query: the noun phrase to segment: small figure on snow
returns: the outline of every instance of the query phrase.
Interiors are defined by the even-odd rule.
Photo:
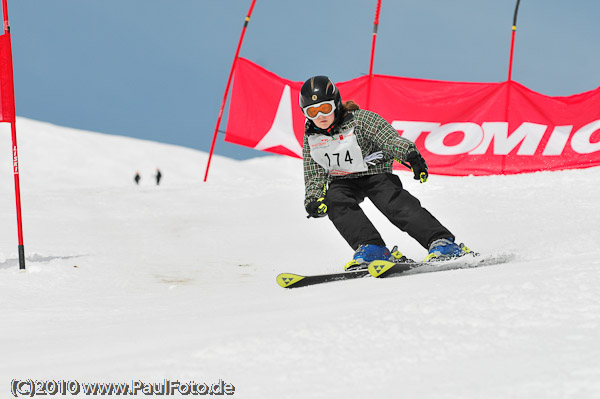
[[[396,226],[419,242],[428,252],[425,261],[460,256],[470,252],[468,248],[454,244],[455,236],[421,205],[418,199],[404,189],[398,176],[393,173],[393,160],[409,164],[414,174],[414,179],[426,182],[428,177],[428,166],[413,142],[403,137],[381,116],[373,112],[361,109],[352,101],[343,103],[336,85],[327,76],[315,76],[304,82],[300,92],[300,105],[306,118],[303,151],[303,160],[305,187],[305,208],[309,217],[319,218],[327,215],[341,235],[355,251],[353,258],[345,267],[348,271],[375,260],[395,260],[403,257],[399,250],[391,254],[381,236],[359,205],[367,197]]]
[[[162,177],[161,171],[157,168],[157,172],[155,178],[156,176],[156,184],[159,185],[160,183],[160,181]]]
[[[141,177],[139,173],[139,172],[136,171],[136,173],[134,179],[135,182],[138,186],[141,179]]]

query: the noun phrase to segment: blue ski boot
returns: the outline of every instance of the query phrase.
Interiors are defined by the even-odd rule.
[[[429,249],[429,253],[426,257],[424,261],[427,262],[434,261],[451,259],[463,256],[471,252],[472,251],[461,243],[460,245],[455,244],[453,239],[447,238],[443,238],[435,240],[431,243]]]
[[[387,247],[370,244],[365,244],[360,246],[356,251],[352,260],[345,265],[345,270],[350,271],[365,268],[371,262],[375,260],[389,260],[391,255],[390,251]]]

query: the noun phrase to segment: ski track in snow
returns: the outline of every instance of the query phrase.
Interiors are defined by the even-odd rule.
[[[600,398],[600,264],[598,203],[600,168],[510,176],[462,177],[431,176],[426,185],[413,181],[408,173],[398,172],[406,188],[467,245],[482,254],[514,254],[514,259],[504,264],[434,273],[414,273],[382,280],[368,278],[289,290],[281,289],[274,280],[278,272],[323,273],[338,271],[353,254],[327,219],[307,220],[303,208],[302,166],[300,160],[276,156],[240,161],[214,156],[208,183],[201,182],[208,154],[186,148],[76,130],[20,118],[18,122],[25,246],[28,270],[18,271],[11,150],[0,153],[2,244],[0,251],[0,396],[7,397],[12,378],[28,378],[110,382],[181,380],[215,382],[222,378],[236,387],[235,398],[352,398],[375,397],[440,398]],[[422,260],[426,251],[390,224],[366,201],[365,208],[390,246],[397,244],[408,257]],[[165,178],[159,188],[153,184],[152,175],[159,166]],[[2,148],[11,149],[9,133],[0,136]],[[136,169],[143,175],[140,187],[132,183]]]

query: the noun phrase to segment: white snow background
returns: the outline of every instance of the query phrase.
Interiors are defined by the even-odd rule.
[[[590,398],[600,398],[600,240],[599,194],[600,168],[493,177],[431,177],[425,185],[414,181],[408,172],[398,172],[405,186],[433,214],[471,248],[484,254],[514,254],[514,261],[500,265],[408,275],[381,280],[368,278],[289,290],[279,287],[274,279],[279,272],[314,274],[340,271],[353,253],[327,219],[305,219],[301,160],[276,155],[239,162],[215,155],[207,183],[202,182],[208,154],[191,149],[124,137],[74,130],[18,117],[17,121],[24,232],[27,269],[19,272],[10,132],[5,123],[0,138],[0,397],[9,398],[12,379],[75,380],[82,382],[161,382],[165,379],[213,383],[221,379],[233,385],[238,398]],[[367,200],[364,207],[391,246],[397,243],[404,254],[420,261],[427,251],[384,219]],[[164,181],[157,187],[152,177],[159,166]],[[136,170],[142,175],[140,186],[132,181]]]

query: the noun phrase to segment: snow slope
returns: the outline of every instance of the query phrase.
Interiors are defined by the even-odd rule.
[[[598,211],[600,168],[528,175],[459,178],[432,176],[426,184],[415,183],[407,173],[399,172],[405,186],[469,247],[486,254],[511,253],[516,257],[511,263],[472,269],[416,274],[383,280],[363,279],[291,290],[280,289],[274,278],[280,272],[318,273],[338,271],[353,254],[327,219],[305,219],[301,161],[277,156],[241,161],[214,156],[208,183],[201,182],[208,154],[185,148],[64,128],[21,118],[18,127],[27,271],[18,271],[10,134],[4,125],[0,137],[0,296],[0,397],[9,397],[12,379],[75,380],[82,382],[161,382],[166,379],[212,383],[221,379],[236,386],[234,397],[247,398],[596,398],[600,397],[600,227]],[[397,243],[408,257],[423,259],[426,251],[386,221],[368,203],[364,205],[390,246]],[[151,178],[159,166],[164,181],[157,187]],[[132,182],[136,169],[143,176],[139,187]]]

